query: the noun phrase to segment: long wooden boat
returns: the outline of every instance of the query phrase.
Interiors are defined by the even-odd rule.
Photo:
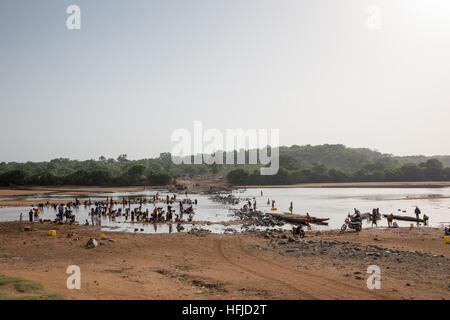
[[[420,222],[424,223],[425,222],[424,219],[419,218],[418,220],[416,217],[407,216],[393,215],[393,219],[396,220],[408,221],[415,222]],[[386,219],[388,215],[387,214],[383,214],[383,215]]]
[[[298,223],[306,223],[306,215],[293,214],[287,213],[275,213],[269,212],[268,214],[273,217],[287,222]],[[319,224],[324,224],[326,225],[329,218],[325,218],[311,217],[310,215],[310,223]]]

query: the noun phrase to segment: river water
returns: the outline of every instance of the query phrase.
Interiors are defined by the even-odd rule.
[[[361,213],[371,212],[373,208],[379,208],[382,214],[391,213],[401,215],[414,216],[415,205],[419,207],[421,211],[430,217],[430,227],[440,227],[450,224],[450,188],[263,188],[251,188],[244,190],[234,190],[233,194],[242,199],[255,199],[257,203],[257,209],[266,212],[270,212],[270,207],[267,203],[268,199],[276,201],[275,206],[279,213],[287,212],[292,200],[294,213],[303,214],[307,212],[312,216],[330,218],[328,226],[313,226],[313,230],[339,229],[348,213],[352,213],[354,208],[360,209]],[[194,220],[199,221],[209,221],[214,224],[197,226],[218,233],[244,230],[240,225],[224,226],[213,222],[236,220],[229,209],[242,207],[244,202],[238,205],[226,205],[212,201],[205,195],[195,194],[188,197],[198,200],[198,205],[193,207],[195,211]],[[107,217],[101,220],[102,227],[106,230],[132,232],[137,228],[138,232],[152,233],[186,232],[195,226],[191,224],[183,224],[184,230],[177,229],[176,225],[135,223],[126,222],[122,216],[113,220]],[[18,221],[22,211],[23,219],[27,220],[30,207],[0,207],[0,221]],[[92,194],[90,200],[105,200],[108,196],[116,200],[144,196],[149,197],[155,194],[156,190],[138,192]],[[77,196],[82,201],[88,198],[78,195],[35,195],[20,200],[36,200],[35,206],[46,199],[73,199]],[[82,223],[87,219],[91,224],[91,219],[89,215],[90,207],[81,206],[74,210],[78,222]],[[46,208],[41,214],[40,218],[54,220],[56,212],[50,208]],[[168,192],[159,189],[160,199],[164,199]],[[147,204],[142,207],[150,211],[154,208],[154,204]],[[387,226],[386,220],[382,219],[378,224],[382,227]],[[410,222],[399,221],[399,226],[409,226]],[[159,203],[155,205],[167,208],[165,204]],[[290,229],[291,225],[287,224],[282,229]],[[178,211],[178,205],[174,204],[172,208]],[[181,199],[186,196],[180,194],[176,198]],[[371,227],[365,221],[363,227]],[[139,205],[131,205],[132,209]]]

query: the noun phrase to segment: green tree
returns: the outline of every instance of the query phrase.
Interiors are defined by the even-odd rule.
[[[243,169],[237,169],[230,171],[226,176],[228,181],[233,184],[246,184],[249,177],[249,175],[247,171]]]
[[[441,162],[439,160],[435,159],[430,159],[420,165],[424,168],[424,173],[427,180],[442,180],[443,175],[443,166]]]

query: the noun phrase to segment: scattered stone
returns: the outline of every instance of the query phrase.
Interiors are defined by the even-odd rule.
[[[94,248],[99,245],[98,244],[98,243],[96,239],[92,238],[90,239],[89,239],[85,246],[85,247],[89,249],[90,248]]]
[[[192,228],[191,230],[187,232],[189,234],[199,236],[205,236],[207,234],[211,233],[211,231],[205,229],[197,228]]]

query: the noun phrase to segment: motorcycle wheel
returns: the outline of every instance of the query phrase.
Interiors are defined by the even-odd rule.
[[[357,232],[359,232],[363,229],[362,228],[359,224],[358,226],[355,227],[357,228],[355,228]]]
[[[344,233],[347,227],[345,223],[344,225],[342,225],[341,229],[341,233]]]

